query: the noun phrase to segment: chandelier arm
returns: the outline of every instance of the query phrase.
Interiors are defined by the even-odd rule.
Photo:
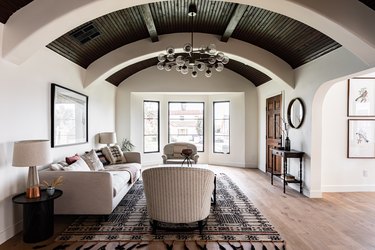
[[[194,45],[193,41],[194,35],[194,16],[196,15],[192,14],[191,17],[191,43],[192,49],[190,55],[190,57],[194,49]]]
[[[220,72],[224,69],[224,65],[229,62],[229,57],[225,56],[223,52],[218,52],[216,49],[215,44],[209,44],[207,47],[203,46],[195,50],[194,49],[194,36],[195,20],[193,19],[197,13],[197,9],[195,4],[190,4],[188,14],[192,19],[190,20],[191,30],[191,42],[184,45],[182,54],[176,55],[173,47],[168,47],[165,54],[160,54],[158,57],[158,61],[157,68],[160,70],[172,71],[171,70],[173,66],[179,72],[185,75],[191,71],[191,77],[197,77],[199,71],[205,71],[205,77],[211,77],[213,69]]]

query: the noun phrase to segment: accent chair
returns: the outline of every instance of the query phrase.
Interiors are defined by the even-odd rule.
[[[169,223],[193,223],[198,222],[198,227],[201,234],[205,225],[204,220],[209,216],[211,204],[211,199],[214,189],[214,180],[215,176],[214,172],[208,169],[189,167],[174,167],[164,166],[145,169],[142,174],[147,207],[148,213],[151,219],[151,225],[155,234],[160,222]]]

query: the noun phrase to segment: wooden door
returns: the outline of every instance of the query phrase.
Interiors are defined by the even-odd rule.
[[[272,162],[272,154],[271,149],[276,147],[281,146],[281,132],[282,134],[281,127],[282,121],[281,117],[282,101],[282,94],[266,99],[266,120],[267,118],[266,125],[267,126],[266,133],[266,158],[267,156],[266,164],[266,168],[267,172],[271,172]],[[275,157],[275,167],[274,171],[277,173],[281,173],[281,161],[280,157]]]

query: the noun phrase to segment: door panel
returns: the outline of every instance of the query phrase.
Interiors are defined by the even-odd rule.
[[[281,109],[282,97],[281,95],[277,95],[266,100],[266,108],[267,106],[266,115],[266,120],[267,118],[266,124],[267,128],[266,135],[266,168],[267,172],[271,172],[272,162],[272,156],[271,149],[280,146],[281,140]],[[281,173],[281,161],[280,157],[276,157],[275,167],[274,171],[277,173]]]

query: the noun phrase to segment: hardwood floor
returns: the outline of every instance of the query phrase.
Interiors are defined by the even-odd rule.
[[[364,192],[352,193],[325,193],[322,199],[312,199],[302,196],[298,192],[287,187],[287,193],[283,194],[281,181],[275,181],[273,187],[270,183],[270,176],[256,169],[246,169],[215,166],[209,166],[217,172],[224,172],[235,181],[241,189],[281,235],[285,241],[288,250],[329,249],[375,249],[375,193]],[[22,242],[22,233],[15,236],[0,246],[0,249],[32,249],[36,246],[47,245],[52,249],[51,244],[54,238],[72,222],[75,216],[55,216],[55,236],[46,241],[33,244],[26,244]],[[163,245],[147,249],[164,249]],[[214,245],[208,244],[208,248],[212,250]]]

